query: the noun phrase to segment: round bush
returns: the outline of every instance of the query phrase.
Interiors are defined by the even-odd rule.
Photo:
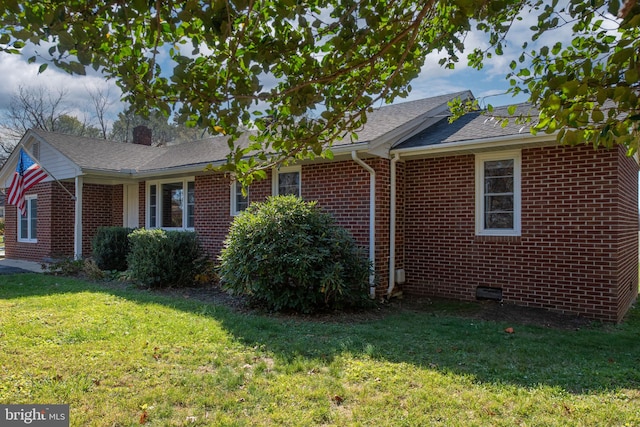
[[[246,295],[272,310],[293,310],[307,313],[322,308],[339,308],[364,304],[367,299],[368,280],[371,268],[366,255],[346,230],[336,225],[332,217],[318,208],[315,202],[305,202],[294,196],[271,197],[262,203],[255,203],[234,219],[220,256],[219,276],[223,287],[232,293]]]
[[[197,236],[194,232],[180,231],[167,231],[160,229],[138,229],[129,234],[130,246],[130,251],[127,258],[131,278],[139,283],[152,287],[182,287],[191,286],[196,283],[196,277],[204,272],[208,265],[206,256],[201,248]]]
[[[95,235],[92,240],[92,254],[95,262],[101,270],[112,270],[123,271],[127,270],[127,256],[129,252],[129,242],[128,235],[134,229],[122,227],[98,227]]]

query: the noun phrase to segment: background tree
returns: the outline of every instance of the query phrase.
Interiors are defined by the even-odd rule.
[[[20,86],[10,100],[9,107],[5,112],[4,116],[0,118],[0,127],[4,136],[0,141],[0,145],[5,153],[10,153],[27,130],[34,128],[54,132],[58,132],[98,138],[101,134],[100,130],[91,124],[90,120],[86,115],[80,118],[72,112],[79,109],[72,105],[68,98],[68,91],[64,88],[53,91],[42,86],[38,87],[28,87]]]
[[[53,93],[43,87],[28,88],[21,85],[10,99],[9,107],[6,111],[1,124],[6,139],[3,148],[8,153],[27,130],[34,128],[50,131],[56,131],[60,117],[69,114],[65,102],[67,93],[63,88]]]
[[[111,99],[109,90],[105,91],[97,87],[93,89],[88,89],[89,94],[100,133],[100,137],[103,139],[108,139],[108,133],[110,128],[107,111],[109,107],[114,103]]]
[[[58,118],[57,123],[53,131],[61,133],[83,136],[94,138],[102,138],[102,134],[100,129],[87,123],[86,119],[82,121],[77,117],[65,114]]]
[[[127,143],[132,141],[133,137],[133,130],[136,126],[143,125],[149,127],[152,131],[152,138],[154,143],[159,144],[178,143],[187,142],[203,138],[207,133],[201,129],[195,128],[191,128],[169,121],[167,117],[162,114],[157,112],[149,114],[146,118],[141,115],[135,113],[134,109],[131,108],[119,113],[112,126],[109,138],[113,140]]]
[[[639,18],[637,1],[571,0],[560,5],[557,0],[454,0],[445,2],[432,0],[241,0],[134,2],[111,0],[20,4],[15,0],[0,4],[0,42],[4,51],[18,54],[26,43],[45,42],[49,48],[29,60],[45,59],[70,72],[83,74],[88,66],[102,70],[106,77],[115,78],[125,97],[136,111],[158,110],[175,116],[182,122],[231,135],[228,169],[248,178],[266,175],[260,169],[295,158],[332,155],[326,149],[337,139],[350,137],[366,120],[366,113],[376,101],[388,102],[407,95],[428,54],[439,53],[443,67],[454,67],[464,50],[465,37],[472,29],[488,34],[489,48],[472,52],[469,63],[480,68],[492,54],[502,54],[512,24],[523,17],[538,16],[538,23],[531,28],[531,39],[571,24],[574,37],[568,42],[529,51],[525,45],[520,60],[512,64],[513,93],[526,92],[540,109],[536,129],[551,132],[562,128],[560,141],[628,145],[630,153],[637,149]],[[232,143],[244,125],[258,128],[254,143],[244,148]]]

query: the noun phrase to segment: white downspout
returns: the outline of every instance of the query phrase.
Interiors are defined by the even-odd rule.
[[[372,267],[372,271],[369,277],[370,288],[369,292],[372,299],[375,298],[375,292],[376,288],[375,283],[375,216],[376,212],[375,205],[375,193],[376,189],[375,182],[376,174],[374,169],[365,163],[362,159],[358,158],[356,150],[351,152],[353,160],[370,173],[370,200],[369,243],[369,259]]]
[[[82,227],[82,210],[83,176],[76,176],[75,181],[75,213],[74,236],[74,256],[76,260],[82,259],[82,236],[83,232]]]
[[[389,272],[387,297],[391,297],[395,284],[395,254],[396,232],[396,164],[399,159],[399,154],[396,152],[390,163],[390,223],[389,246]]]

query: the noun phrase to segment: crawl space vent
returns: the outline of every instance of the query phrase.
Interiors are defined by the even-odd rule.
[[[502,300],[502,288],[477,286],[476,291],[476,299],[481,300],[491,300],[498,301]]]

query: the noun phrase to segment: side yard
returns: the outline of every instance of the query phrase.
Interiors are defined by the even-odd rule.
[[[74,279],[42,275],[28,274],[3,276],[0,286],[0,403],[65,403],[71,406],[71,425],[287,425],[291,426],[408,425],[484,426],[489,425],[640,425],[640,313],[633,307],[625,323],[616,326],[581,322],[561,328],[521,323],[514,318],[491,322],[470,314],[470,305],[458,303],[381,307],[377,311],[352,315],[303,317],[262,314],[227,306],[222,296],[212,292],[205,303],[187,291],[155,293],[120,284],[96,284]]]

